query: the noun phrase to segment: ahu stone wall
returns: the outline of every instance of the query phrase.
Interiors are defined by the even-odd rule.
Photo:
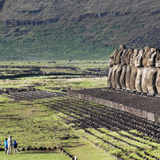
[[[160,95],[160,50],[156,48],[145,47],[144,49],[139,49],[141,50],[135,49],[126,49],[126,45],[120,45],[118,50],[117,48],[110,57],[109,67],[110,66],[108,77],[108,82],[107,84],[109,89],[119,89],[137,93],[141,94],[154,95]]]

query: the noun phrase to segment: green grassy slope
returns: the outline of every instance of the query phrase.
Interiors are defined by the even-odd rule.
[[[94,40],[93,42],[84,42],[82,35],[83,34],[85,34],[85,28],[78,27],[74,26],[70,26],[67,28],[58,28],[60,27],[53,25],[55,24],[48,24],[50,25],[32,26],[23,26],[22,28],[18,27],[21,31],[17,32],[14,31],[18,28],[16,27],[10,27],[6,29],[5,27],[2,27],[3,32],[10,30],[9,36],[6,38],[4,34],[0,39],[0,56],[4,56],[5,57],[7,56],[23,58],[28,58],[33,57],[45,59],[62,59],[60,60],[67,59],[85,59],[102,59],[106,58],[107,54],[107,50],[108,52],[112,52],[112,47],[108,48],[104,46],[102,46]],[[23,30],[29,30],[29,33],[25,35],[20,33]],[[81,32],[80,34],[78,33]]]
[[[84,0],[80,1],[76,0],[71,1],[67,0],[63,0],[59,1],[55,0],[51,1],[33,0],[26,1],[18,0],[8,1],[10,0],[0,0],[0,56],[18,57],[50,59],[103,59],[107,59],[115,47],[119,46],[121,43],[125,44],[130,48],[142,48],[147,45],[154,47],[160,47],[159,43],[160,39],[159,34],[159,15],[160,13],[158,0],[152,2],[148,0],[141,0],[129,1],[131,0],[119,1],[90,0],[88,1]],[[56,22],[50,22],[53,18],[58,18]]]

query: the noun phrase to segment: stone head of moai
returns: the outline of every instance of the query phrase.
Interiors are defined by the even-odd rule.
[[[155,48],[151,48],[147,54],[147,67],[154,66],[155,66],[155,61],[157,53],[157,49]]]
[[[118,52],[117,50],[114,50],[113,54],[110,55],[109,67],[110,66],[111,67],[116,64],[116,56]]]
[[[143,52],[145,51],[142,50],[141,49],[135,57],[135,67],[142,67],[142,60]]]
[[[144,50],[145,53],[149,51],[150,49],[150,47],[146,46],[145,45]]]
[[[158,48],[157,50],[157,54],[155,62],[156,63],[155,66],[159,68],[160,68],[160,50]]]
[[[120,64],[121,62],[121,57],[123,53],[123,50],[127,48],[126,47],[125,45],[120,45],[119,48],[118,52],[116,56],[116,64]]]
[[[119,51],[120,50],[126,49],[126,46],[124,45],[120,45],[119,47]]]
[[[150,50],[151,49],[147,46],[145,47],[144,48],[144,52],[142,56],[142,65],[143,67],[147,67],[147,62],[148,58],[147,55]]]
[[[138,54],[140,52],[136,49],[135,48],[130,58],[130,62],[131,66],[135,66],[135,58]]]
[[[125,57],[125,62],[128,66],[130,63],[130,58],[133,53],[133,49],[128,49],[126,53],[124,59]]]

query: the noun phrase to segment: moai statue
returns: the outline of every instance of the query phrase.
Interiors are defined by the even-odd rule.
[[[116,89],[121,89],[120,80],[121,73],[122,69],[121,61],[121,57],[125,48],[126,48],[125,45],[120,45],[119,48],[118,55],[117,53],[116,59],[117,71],[116,69],[115,81]]]
[[[111,82],[113,70],[114,67],[113,67],[115,64],[115,55],[117,54],[117,50],[114,50],[113,54],[110,56],[109,67],[110,67],[107,81],[107,86],[108,88],[112,88],[112,82]]]
[[[118,53],[118,52],[119,51],[115,50],[112,58],[112,66],[113,64],[111,75],[111,86],[113,90],[116,86],[115,81],[115,77],[117,68],[116,61],[116,57]]]
[[[145,51],[141,50],[140,50],[138,54],[135,58],[135,66],[137,69],[137,74],[135,82],[135,86],[137,93],[142,93],[142,76],[144,67],[143,69],[142,64],[142,60],[143,52]]]
[[[127,54],[127,50],[125,49],[124,48],[123,53],[120,59],[121,59],[122,73],[121,71],[120,81],[121,89],[124,90],[126,89],[125,76],[126,78],[127,65],[126,64],[125,57]]]
[[[135,58],[138,54],[140,52],[136,49],[134,49],[134,51],[132,55],[131,54],[130,63],[131,68],[130,83],[130,90],[131,92],[135,92],[136,90],[135,86],[135,82],[137,74],[137,67],[135,67]]]
[[[151,48],[150,51],[149,51],[147,56],[148,56],[147,66],[148,70],[147,75],[147,85],[148,95],[155,95],[157,91],[156,90],[156,84],[157,68],[155,66],[155,61],[157,54],[157,49],[155,48]]]
[[[125,81],[126,89],[127,90],[129,91],[130,89],[130,81],[131,71],[130,60],[131,56],[133,53],[133,49],[128,49],[128,50],[125,56],[125,61],[127,66],[126,73]]]
[[[160,51],[159,50],[157,51],[158,53],[157,52],[156,63],[157,73],[156,82],[156,87],[158,95],[159,97],[160,95]]]
[[[117,85],[116,77],[118,76],[117,67],[119,70],[118,66],[119,68],[120,58],[120,57],[122,53],[121,53],[125,47],[124,45],[120,45],[119,48],[119,49],[114,56],[115,62],[113,66],[112,74],[111,79],[112,90],[113,89],[117,88],[116,87],[116,83]],[[116,74],[117,71],[117,76]]]
[[[142,81],[142,92],[143,94],[147,94],[148,93],[147,86],[147,74],[148,70],[147,66],[148,56],[147,56],[150,50],[150,48],[146,46],[144,49],[144,52],[142,56],[142,64],[143,68]]]

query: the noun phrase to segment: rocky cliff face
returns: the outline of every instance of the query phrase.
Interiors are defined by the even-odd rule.
[[[64,18],[71,19],[75,18],[76,17],[82,17],[85,15],[93,17],[102,16],[108,15],[108,17],[111,16],[115,17],[120,16],[133,15],[137,16],[138,15],[142,15],[145,17],[150,16],[154,16],[160,14],[159,4],[159,0],[152,1],[152,2],[148,0],[133,0],[135,1],[127,0],[122,1],[120,0],[113,1],[109,0],[108,1],[102,0],[0,0],[0,19],[3,20],[15,19],[16,20],[42,20],[51,19],[56,17],[64,19]]]

